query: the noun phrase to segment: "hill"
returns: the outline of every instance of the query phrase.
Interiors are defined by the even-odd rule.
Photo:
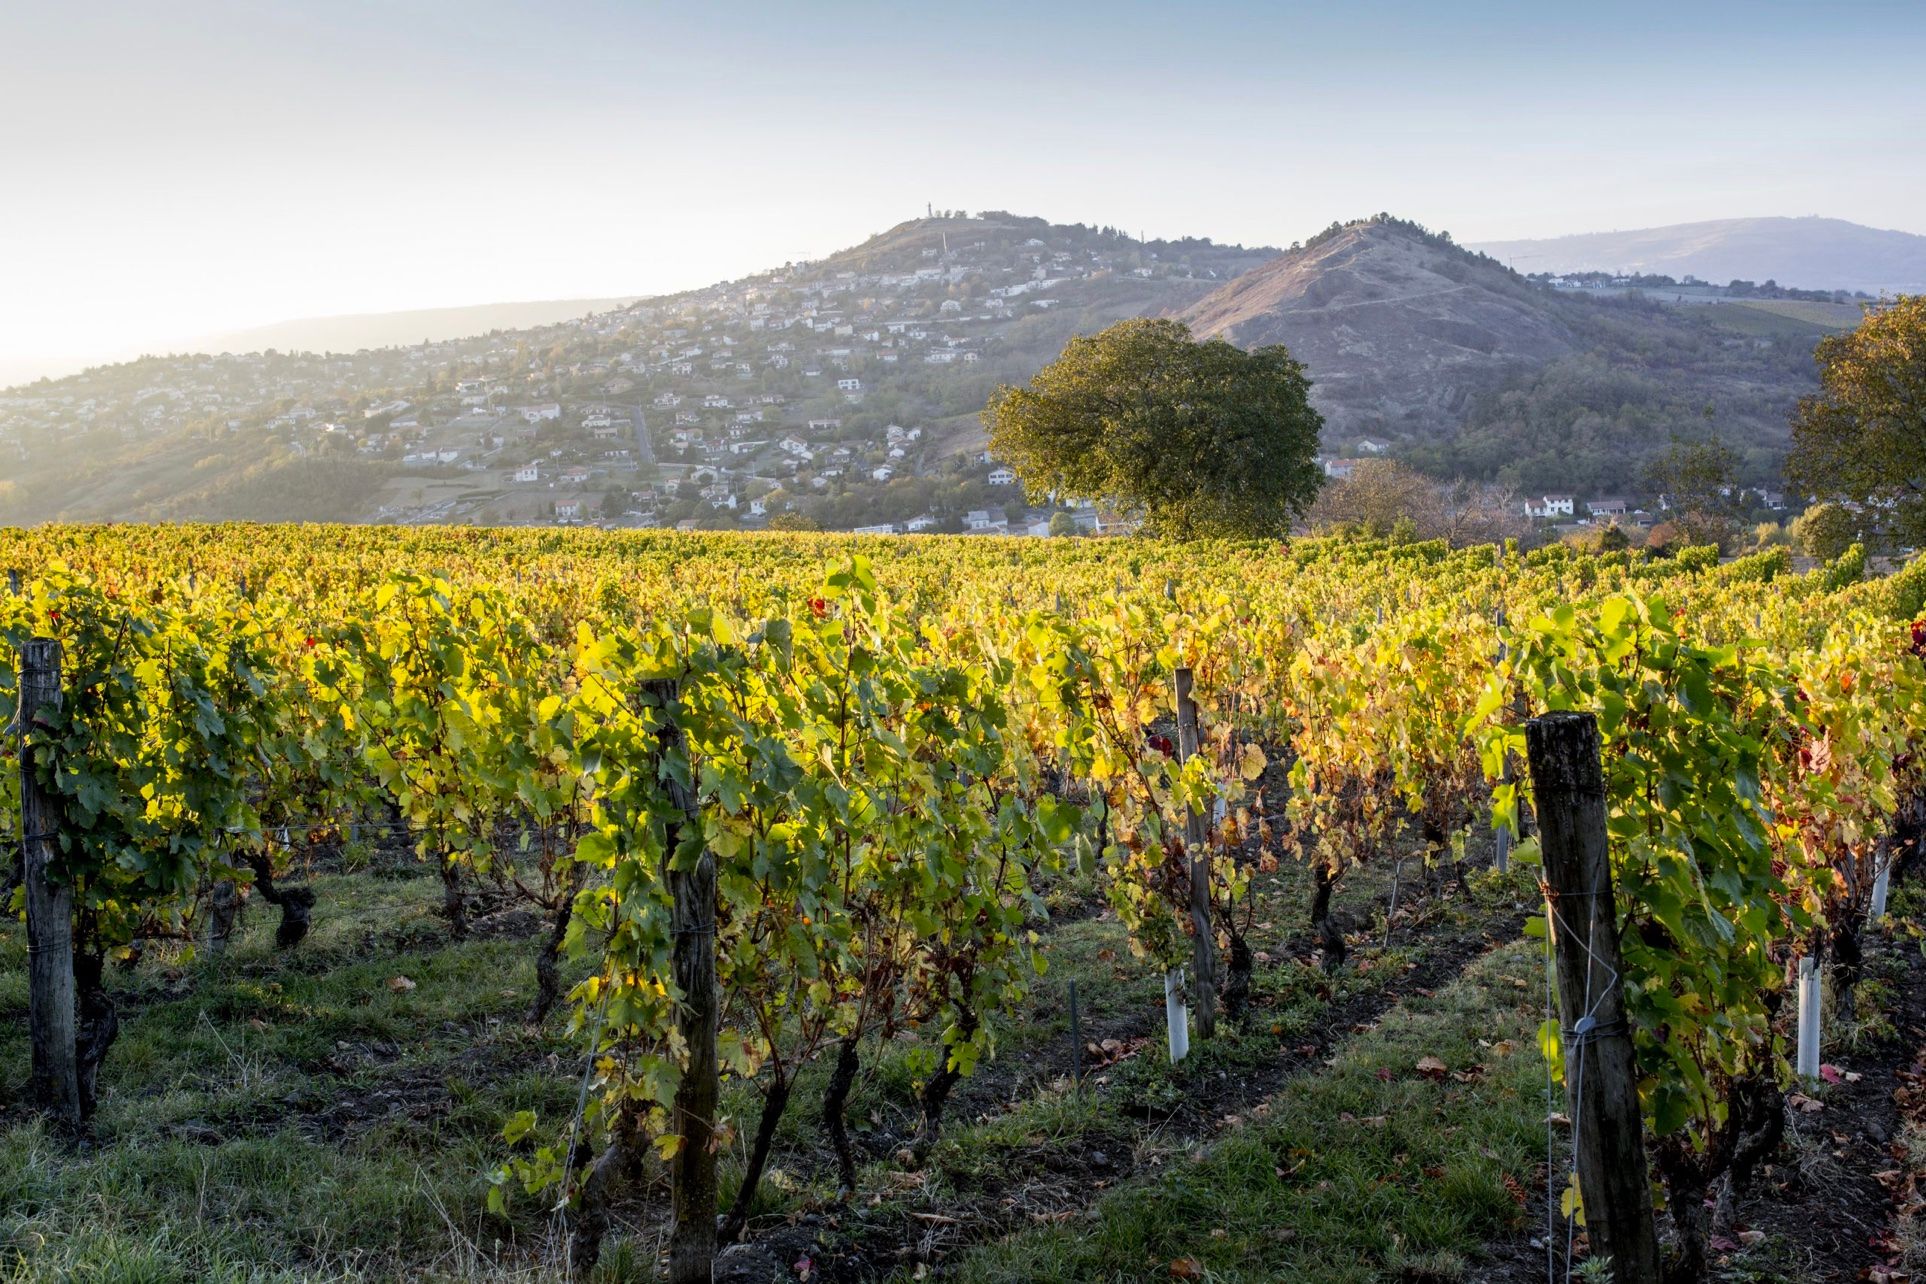
[[[1530,492],[1637,493],[1645,461],[1677,436],[1719,435],[1742,450],[1748,484],[1776,484],[1790,406],[1813,386],[1812,343],[1845,320],[1796,299],[1703,306],[1658,291],[1551,288],[1412,223],[1383,216],[1333,227],[1287,253],[1191,238],[1143,241],[1112,227],[1060,224],[997,211],[916,218],[824,259],[546,324],[325,356],[296,351],[153,357],[0,392],[0,521],[293,517],[364,521],[526,523],[565,521],[756,528],[781,515],[832,528],[1047,529],[1050,512],[1029,509],[1008,475],[984,457],[977,413],[997,384],[1025,382],[1069,339],[1129,316],[1173,315],[1244,344],[1284,342],[1309,366],[1331,456],[1354,454],[1367,437],[1437,474],[1497,480]]]
[[[1545,239],[1480,242],[1469,246],[1531,273],[1600,271],[1690,276],[1720,284],[1737,279],[1811,289],[1840,289],[1873,293],[1926,291],[1926,236],[1873,228],[1838,219],[1813,217],[1768,217],[1719,220],[1626,231],[1579,234]]]
[[[1315,382],[1313,400],[1326,418],[1329,435],[1340,441],[1357,436],[1436,436],[1459,425],[1471,395],[1512,371],[1540,365],[1573,352],[1576,340],[1555,299],[1491,260],[1472,255],[1413,224],[1380,218],[1346,224],[1224,286],[1179,314],[1199,336],[1221,336],[1245,347],[1282,343],[1308,367]]]
[[[585,315],[598,301],[565,304],[569,317],[502,330],[503,316],[467,310],[469,334],[422,343],[423,314],[336,320],[331,334],[277,327],[199,354],[146,358],[0,392],[0,520],[294,517],[373,521],[523,523],[579,520],[754,527],[783,512],[834,528],[890,524],[959,529],[973,512],[993,526],[1022,515],[1022,494],[981,457],[976,413],[998,383],[1026,380],[1072,336],[1129,317],[1179,309],[1278,252],[1189,239],[1143,241],[1114,229],[989,212],[917,218],[825,259]],[[374,346],[362,320],[382,320],[399,346]]]
[[[1387,444],[1410,461],[1440,474],[1502,481],[1529,492],[1621,493],[1639,488],[1645,462],[1677,436],[1719,435],[1742,450],[1746,480],[1759,486],[1775,482],[1791,404],[1812,385],[1811,346],[1827,327],[1815,321],[1732,308],[1676,307],[1637,293],[1601,295],[1552,289],[1414,223],[1381,215],[1332,228],[1176,313],[1200,335],[1218,335],[1247,347],[1282,342],[1308,367],[1314,402],[1326,416],[1326,451],[1346,455],[1366,439]]]
[[[201,336],[188,344],[189,351],[212,353],[249,353],[273,350],[292,352],[351,353],[365,349],[402,346],[482,335],[495,331],[538,327],[624,307],[636,301],[637,295],[613,298],[512,302],[364,314],[353,314],[297,319]]]

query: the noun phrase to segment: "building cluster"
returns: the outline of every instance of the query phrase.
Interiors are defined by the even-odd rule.
[[[1214,276],[1236,248],[1187,246],[1182,256],[1110,233],[981,218],[912,224],[839,256],[551,326],[349,354],[256,354],[151,358],[0,393],[0,457],[138,441],[244,441],[271,459],[353,461],[368,465],[367,505],[341,516],[407,521],[591,522],[756,527],[792,511],[840,528],[1032,530],[1058,510],[1028,508],[1010,470],[983,454],[976,412],[999,381],[1019,380],[1054,354],[1088,308],[1110,307],[1121,289],[1153,300],[1158,286]]]

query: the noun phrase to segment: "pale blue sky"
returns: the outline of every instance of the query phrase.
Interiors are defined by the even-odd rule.
[[[1508,3],[781,5],[345,0],[306,3],[14,0],[0,9],[0,351],[12,358],[108,357],[222,328],[328,313],[680,289],[833,250],[923,211],[923,207],[997,208],[1164,234],[1286,244],[1336,219],[1387,209],[1472,241],[1762,214],[1822,214],[1926,234],[1926,4]]]

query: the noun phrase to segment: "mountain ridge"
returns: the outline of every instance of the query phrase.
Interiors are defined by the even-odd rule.
[[[1717,285],[1740,279],[1806,289],[1839,289],[1875,293],[1926,290],[1926,236],[1820,216],[1764,216],[1701,221],[1648,228],[1569,234],[1557,237],[1473,242],[1469,246],[1531,273],[1598,271],[1692,276]]]

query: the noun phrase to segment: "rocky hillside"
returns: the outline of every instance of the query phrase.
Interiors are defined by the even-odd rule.
[[[1653,295],[1555,290],[1415,224],[1383,215],[1333,227],[1175,313],[1201,335],[1221,336],[1246,347],[1282,342],[1307,366],[1314,402],[1326,416],[1325,451],[1343,457],[1371,440],[1436,473],[1501,481],[1529,492],[1636,493],[1647,461],[1677,437],[1718,436],[1740,448],[1749,484],[1776,482],[1792,406],[1813,384],[1812,349],[1821,325],[1734,307],[1673,306]]]
[[[1179,314],[1199,336],[1221,336],[1245,347],[1282,343],[1307,366],[1315,382],[1313,397],[1333,438],[1437,436],[1458,428],[1474,395],[1498,385],[1508,375],[1572,353],[1578,344],[1560,300],[1490,260],[1467,252],[1410,224],[1386,220],[1351,223],[1232,281]]]

